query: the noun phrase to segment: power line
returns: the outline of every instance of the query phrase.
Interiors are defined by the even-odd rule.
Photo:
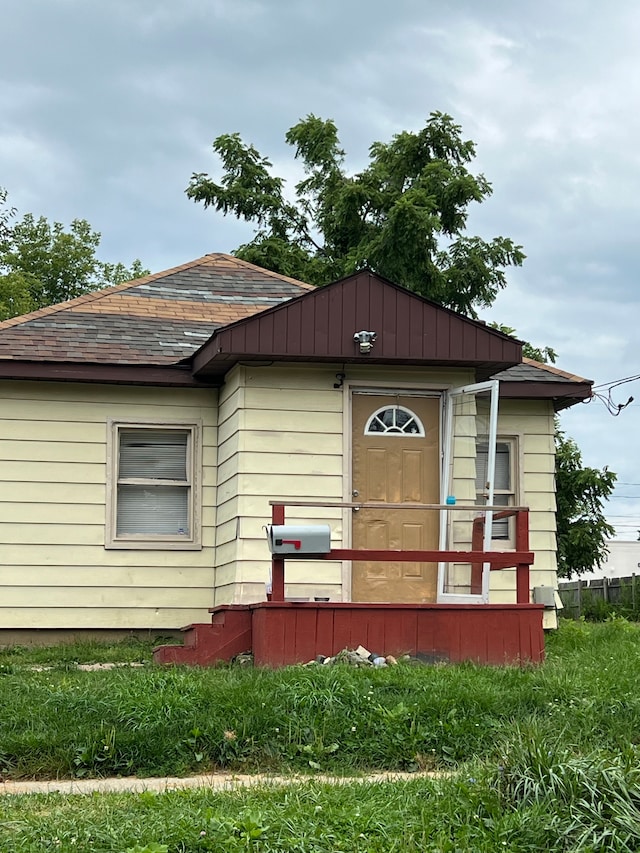
[[[605,515],[609,518],[639,518],[640,520],[640,513],[636,514],[610,514],[608,513]]]
[[[614,380],[607,382],[601,383],[593,386],[594,389],[608,388],[612,388],[630,382],[640,380],[640,375],[636,375],[634,376],[626,377],[618,380]]]

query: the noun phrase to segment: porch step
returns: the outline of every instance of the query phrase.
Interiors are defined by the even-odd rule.
[[[212,615],[211,623],[197,623],[184,627],[184,645],[158,645],[153,652],[153,658],[155,663],[210,666],[219,661],[228,661],[237,655],[252,650],[252,635],[251,614],[248,606],[240,605],[231,605],[226,607],[216,608]]]

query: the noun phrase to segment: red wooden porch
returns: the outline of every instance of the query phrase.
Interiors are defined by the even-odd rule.
[[[438,562],[463,562],[471,565],[470,592],[480,591],[483,564],[493,570],[516,568],[516,602],[508,604],[428,603],[287,602],[284,596],[285,558],[274,555],[272,562],[272,591],[270,600],[246,605],[222,605],[211,609],[211,622],[187,626],[183,646],[169,645],[157,647],[153,656],[156,662],[208,666],[251,650],[257,666],[280,666],[306,662],[320,655],[332,656],[344,649],[361,645],[381,655],[410,654],[426,661],[469,661],[497,665],[541,662],[544,656],[543,605],[530,603],[529,569],[534,557],[528,546],[528,509],[522,508],[483,507],[501,517],[515,515],[516,550],[506,552],[484,551],[481,547],[483,516],[473,522],[472,551],[385,551],[333,549],[322,555],[324,559]],[[285,504],[272,502],[273,525],[285,524]],[[452,510],[450,506],[424,506],[415,509]],[[341,507],[366,507],[366,504],[332,504]],[[306,502],[296,502],[297,506],[319,506]],[[456,508],[478,511],[478,506]]]

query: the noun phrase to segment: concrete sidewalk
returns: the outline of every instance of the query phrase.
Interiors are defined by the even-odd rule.
[[[249,786],[279,786],[314,782],[340,784],[398,781],[406,781],[418,778],[428,779],[439,778],[444,774],[433,772],[405,773],[401,772],[382,772],[355,777],[340,777],[324,775],[292,775],[288,776],[257,774],[209,774],[187,777],[168,777],[152,778],[124,777],[93,779],[79,779],[20,781],[0,781],[0,795],[39,794],[55,793],[72,794],[81,794],[148,791],[165,792],[182,789],[209,789],[215,791],[226,791]]]

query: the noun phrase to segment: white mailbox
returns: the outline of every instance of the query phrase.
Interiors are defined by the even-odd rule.
[[[277,556],[286,556],[290,558],[307,558],[315,556],[326,555],[331,549],[330,538],[331,530],[329,525],[268,525],[266,529],[268,542],[271,553]]]

